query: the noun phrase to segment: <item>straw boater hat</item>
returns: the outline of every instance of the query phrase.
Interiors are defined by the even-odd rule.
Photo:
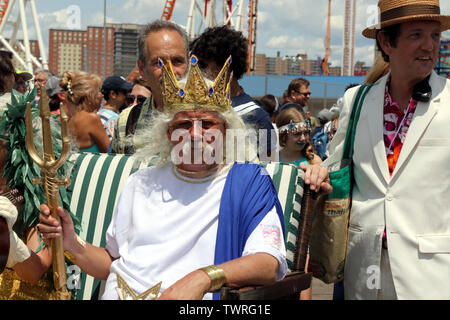
[[[378,4],[380,15],[380,19],[379,24],[366,28],[362,33],[364,37],[375,39],[377,31],[385,27],[410,21],[421,20],[431,20],[441,22],[441,32],[450,29],[450,15],[440,15],[440,7],[439,0],[380,0]]]

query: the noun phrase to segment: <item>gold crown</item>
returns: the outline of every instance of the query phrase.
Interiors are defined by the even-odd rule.
[[[211,86],[207,85],[205,80],[198,65],[198,58],[195,56],[191,56],[189,69],[185,86],[182,88],[176,79],[170,60],[165,66],[160,58],[159,65],[162,69],[162,87],[164,106],[164,112],[171,113],[175,113],[180,111],[195,110],[200,110],[224,112],[232,109],[230,97],[230,76],[231,55],[226,61],[220,72]]]

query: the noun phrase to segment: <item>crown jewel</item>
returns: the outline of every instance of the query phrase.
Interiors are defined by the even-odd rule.
[[[200,110],[224,112],[232,109],[229,91],[229,79],[231,60],[231,55],[227,60],[211,86],[208,86],[198,65],[198,59],[195,55],[190,57],[190,65],[185,86],[181,87],[176,78],[170,61],[167,61],[166,65],[159,59],[159,65],[162,70],[162,87],[164,106],[164,112],[171,113],[175,113],[180,111],[193,110]]]

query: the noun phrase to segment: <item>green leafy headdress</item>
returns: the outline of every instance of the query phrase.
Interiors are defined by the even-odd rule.
[[[11,96],[11,104],[7,103],[7,108],[0,113],[0,139],[6,142],[6,154],[3,175],[7,180],[7,184],[9,188],[16,188],[23,192],[25,203],[19,211],[18,218],[14,228],[17,233],[21,234],[27,229],[34,226],[39,223],[40,204],[46,202],[46,197],[42,185],[34,185],[31,179],[41,176],[40,169],[29,156],[26,147],[25,138],[26,134],[25,113],[27,103],[30,102],[31,108],[36,149],[42,151],[42,136],[40,128],[39,106],[36,101],[36,96],[37,88],[35,87],[32,92],[22,94],[13,90]],[[60,156],[62,147],[61,131],[60,122],[56,116],[52,116],[51,122],[54,153],[56,158]],[[64,187],[60,187],[59,191],[60,195],[60,205],[65,209],[69,211],[70,204],[69,202],[70,196]],[[57,172],[61,176],[70,177],[71,162],[67,161]],[[71,213],[72,218],[77,229],[81,228],[79,220]]]

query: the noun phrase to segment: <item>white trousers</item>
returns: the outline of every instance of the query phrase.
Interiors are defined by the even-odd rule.
[[[390,267],[388,249],[382,249],[380,267],[380,288],[377,293],[377,300],[397,300],[397,297]]]

